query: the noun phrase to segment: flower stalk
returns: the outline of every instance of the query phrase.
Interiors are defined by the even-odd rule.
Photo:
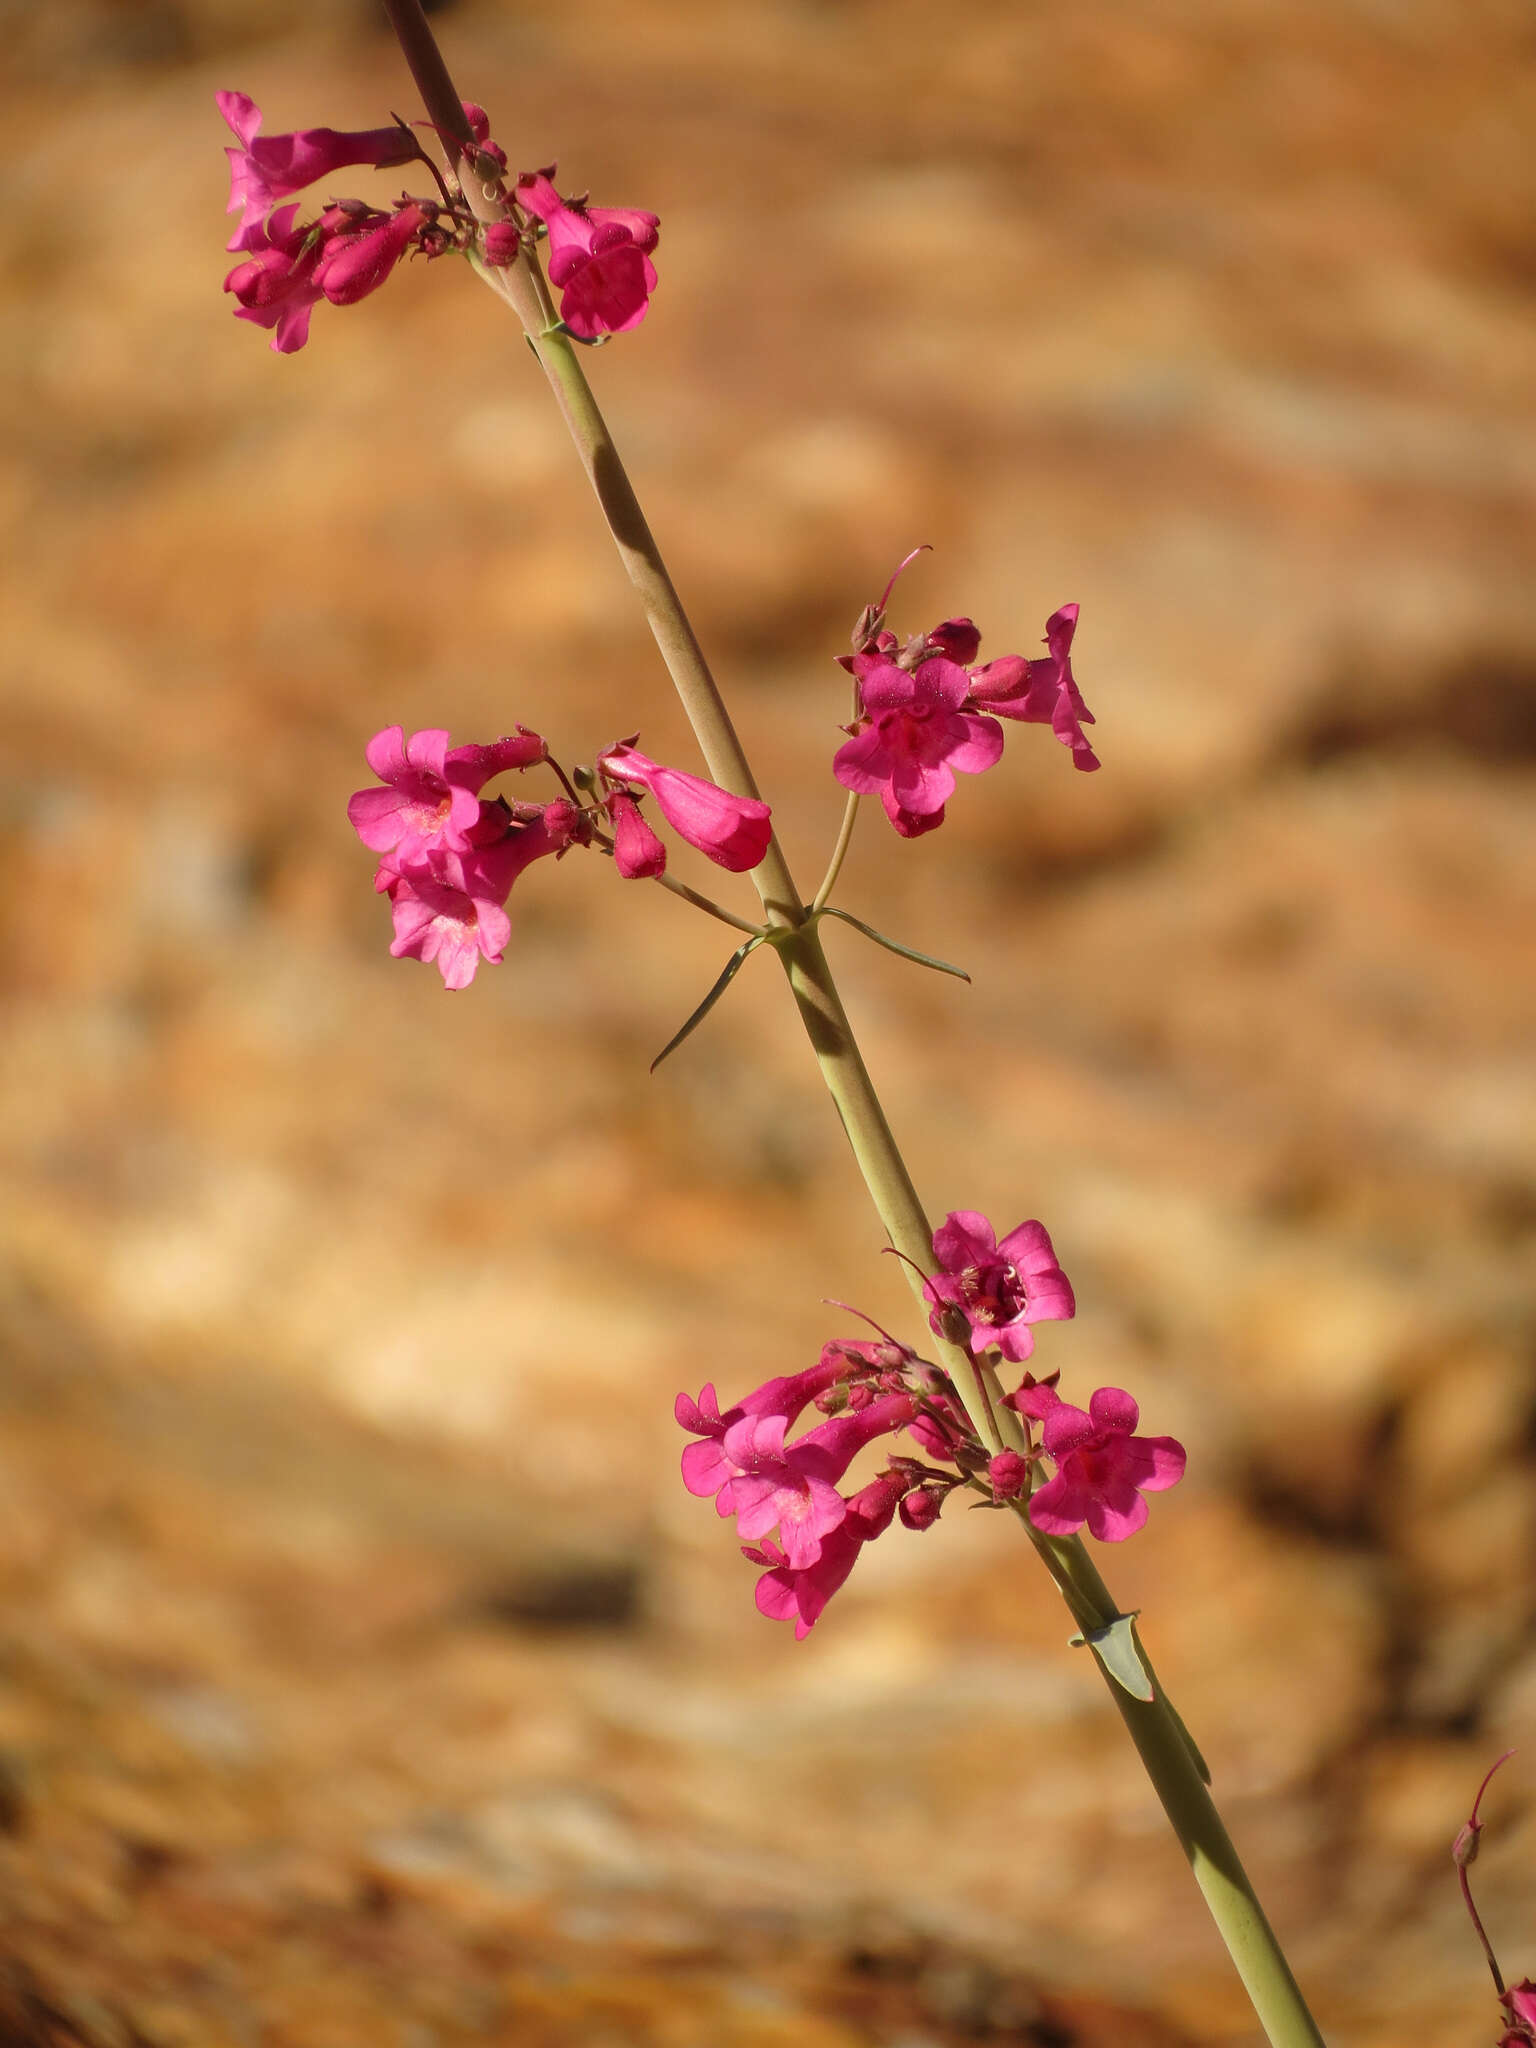
[[[1021,1500],[1013,1508],[1094,1655],[1273,2048],[1322,2048],[1320,2035],[1210,1795],[1203,1762],[1082,1541],[1035,1528]],[[547,379],[715,783],[742,799],[761,800],[743,748],[568,334],[557,319],[539,265],[532,255],[480,273],[516,312]],[[881,1223],[926,1309],[925,1276],[933,1256],[934,1234],[859,1049],[821,943],[817,920],[845,854],[857,803],[850,799],[828,878],[809,907],[799,895],[776,835],[751,873],[764,911],[764,935],[780,959],[803,1026]],[[386,11],[470,207],[483,223],[512,218],[506,190],[478,146],[418,0],[384,0]],[[939,1356],[980,1440],[994,1452],[1027,1452],[1030,1440],[1014,1408],[1005,1404],[993,1365],[975,1359],[952,1317],[942,1317],[938,1336]],[[966,724],[951,749],[988,747],[988,718],[962,711],[947,659],[914,681],[891,660],[872,658],[894,718],[927,693],[936,714]],[[990,708],[1003,716],[1037,716],[1028,694],[1047,664],[1017,664],[1020,672],[995,675]],[[1074,688],[1056,693],[1058,735],[1083,767],[1097,765],[1080,732],[1081,704]],[[1075,607],[1052,619],[1052,670],[1065,673]],[[882,773],[871,743],[859,745],[857,772],[874,784]],[[931,802],[914,829],[933,822]]]

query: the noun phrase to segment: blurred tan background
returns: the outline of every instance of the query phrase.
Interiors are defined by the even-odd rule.
[[[857,1304],[917,1335],[770,962],[754,960],[725,1005],[654,1081],[645,1066],[718,970],[730,940],[676,903],[576,857],[518,885],[514,948],[464,996],[386,953],[388,921],[343,813],[369,732],[395,719],[483,739],[524,720],[577,760],[624,733],[686,766],[691,745],[535,370],[506,316],[458,265],[416,266],[284,360],[229,314],[221,87],[249,91],[272,130],[418,113],[399,58],[364,1],[60,0],[4,17],[5,1006],[0,1530],[0,2035],[14,2044],[834,2048],[1251,2043],[1254,2030],[1099,1685],[1024,1546],[984,1513],[880,1542],[805,1646],[758,1618],[729,1530],[677,1483],[672,1394],[798,1368]],[[1472,2048],[1497,2030],[1446,1852],[1486,1763],[1512,1743],[1477,1878],[1508,1972],[1536,1971],[1535,1072],[1536,20],[1518,0],[960,0],[578,0],[556,11],[475,0],[437,16],[451,65],[515,160],[663,218],[652,315],[589,366],[810,888],[836,828],[837,650],[898,556],[926,539],[893,614],[903,632],[970,611],[989,655],[1034,649],[1052,607],[1081,602],[1078,669],[1106,766],[1087,778],[1036,728],[917,845],[865,818],[840,893],[852,910],[973,970],[970,990],[833,936],[851,1005],[930,1204],[1047,1219],[1082,1305],[1041,1347],[1075,1393],[1118,1382],[1192,1451],[1189,1479],[1105,1565],[1215,1768],[1217,1792],[1338,2048]]]

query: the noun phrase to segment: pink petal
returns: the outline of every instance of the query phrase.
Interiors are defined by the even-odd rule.
[[[1151,1470],[1138,1478],[1137,1484],[1144,1491],[1164,1490],[1176,1484],[1184,1475],[1187,1460],[1184,1447],[1170,1436],[1135,1439],[1139,1448],[1149,1453]]]
[[[1139,1406],[1125,1390],[1105,1386],[1095,1391],[1090,1398],[1089,1411],[1097,1428],[1120,1431],[1128,1435],[1134,1432],[1139,1421]]]
[[[1062,1400],[1046,1415],[1042,1427],[1042,1444],[1052,1458],[1061,1460],[1097,1434],[1096,1427],[1088,1412]]]
[[[947,757],[950,765],[960,772],[975,774],[984,772],[994,766],[1001,757],[1004,746],[1003,728],[993,718],[969,714],[957,714],[956,723],[965,728],[967,736],[951,748]]]
[[[1122,1541],[1143,1527],[1148,1517],[1148,1503],[1133,1488],[1124,1504],[1112,1504],[1109,1499],[1089,1498],[1086,1510],[1086,1520],[1090,1533],[1100,1541]]]
[[[1066,1474],[1059,1474],[1031,1495],[1028,1507],[1030,1521],[1044,1533],[1062,1536],[1072,1535],[1081,1527],[1089,1511],[1090,1503],[1083,1491],[1072,1483]]]

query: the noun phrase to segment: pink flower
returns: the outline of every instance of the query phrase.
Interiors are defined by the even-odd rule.
[[[715,1498],[719,1514],[737,1514],[739,1535],[751,1539],[762,1537],[779,1524],[786,1557],[796,1570],[812,1565],[820,1555],[823,1537],[842,1522],[845,1504],[834,1483],[842,1472],[833,1469],[835,1460],[805,1438],[788,1447],[784,1441],[786,1426],[782,1416],[746,1417],[728,1429],[720,1450],[730,1475]]]
[[[971,701],[1003,718],[1051,724],[1059,741],[1071,748],[1076,769],[1095,770],[1101,765],[1081,727],[1095,721],[1085,705],[1072,674],[1070,651],[1080,608],[1074,603],[1062,607],[1048,619],[1045,638],[1050,652],[1046,658],[1031,660],[1009,655],[970,672]]]
[[[745,1417],[728,1428],[719,1448],[730,1475],[715,1499],[718,1513],[737,1515],[739,1535],[755,1540],[778,1524],[787,1560],[795,1570],[811,1566],[820,1555],[822,1539],[843,1520],[844,1504],[835,1487],[861,1449],[911,1421],[917,1406],[911,1394],[892,1393],[854,1413],[832,1418],[786,1444],[786,1419],[777,1415]]]
[[[360,790],[349,799],[347,815],[363,844],[376,851],[393,853],[392,867],[401,872],[423,864],[438,852],[466,853],[474,847],[483,812],[478,793],[485,783],[506,770],[524,768],[546,758],[545,741],[523,728],[490,744],[449,748],[447,730],[426,728],[407,737],[399,724],[375,734],[364,749],[366,762],[386,787]]]
[[[426,208],[414,201],[401,204],[391,215],[381,215],[370,209],[360,225],[328,236],[316,264],[313,280],[330,303],[341,306],[354,304],[380,288],[430,218]]]
[[[697,1497],[714,1497],[735,1474],[720,1447],[729,1429],[745,1417],[780,1416],[788,1426],[797,1420],[806,1407],[829,1388],[848,1376],[867,1346],[828,1343],[816,1365],[800,1373],[772,1379],[721,1415],[713,1383],[706,1383],[696,1403],[684,1393],[677,1396],[673,1413],[681,1428],[707,1441],[688,1445],[681,1454],[684,1486]]]
[[[689,843],[724,868],[740,873],[756,866],[765,855],[772,832],[770,806],[758,799],[739,797],[702,778],[657,763],[623,741],[598,756],[596,766],[610,787],[635,784],[650,791],[668,822]]]
[[[951,1212],[933,1236],[934,1252],[942,1271],[927,1282],[923,1293],[931,1304],[930,1325],[941,1335],[945,1307],[960,1309],[971,1326],[970,1345],[973,1355],[994,1344],[1009,1361],[1024,1362],[1033,1354],[1034,1340],[1030,1325],[1041,1320],[1069,1319],[1076,1313],[1072,1286],[1058,1265],[1048,1233],[1037,1220],[1025,1221],[998,1244],[991,1223],[978,1212]]]
[[[481,958],[495,965],[501,961],[511,928],[504,906],[516,879],[536,858],[561,851],[566,841],[540,817],[514,828],[492,844],[462,853],[440,852],[431,867],[403,871],[386,860],[376,875],[376,886],[391,897],[395,936],[390,948],[393,957],[412,957],[437,964],[447,989],[462,989],[472,983]]]
[[[846,789],[861,794],[879,793],[888,818],[901,836],[914,837],[938,827],[955,786],[955,770],[975,775],[993,766],[1002,754],[1004,733],[995,720],[963,709],[970,685],[966,669],[943,655],[934,655],[909,673],[882,651],[851,656],[850,665],[859,681],[861,709],[870,722],[836,752],[833,765],[835,777]]]
[[[1121,1541],[1143,1526],[1149,1512],[1143,1494],[1172,1487],[1183,1475],[1187,1459],[1183,1447],[1170,1437],[1140,1437],[1133,1434],[1139,1419],[1138,1405],[1128,1393],[1116,1388],[1100,1388],[1091,1397],[1088,1413],[1062,1401],[1046,1414],[1042,1427],[1043,1448],[1057,1465],[1056,1475],[1032,1495],[1028,1510],[1032,1523],[1046,1534],[1070,1536],[1086,1522],[1092,1536],[1103,1541]]]
[[[643,818],[633,798],[621,791],[611,792],[606,801],[614,827],[614,861],[619,874],[627,879],[659,877],[666,869],[666,851],[664,845]]]
[[[381,169],[421,158],[421,150],[409,129],[397,124],[375,130],[344,132],[322,127],[257,139],[263,117],[253,101],[237,91],[215,94],[218,107],[241,147],[225,149],[230,162],[231,190],[227,211],[243,210],[240,224],[227,246],[232,251],[263,248],[263,225],[275,204],[345,166],[370,165]]]
[[[833,1595],[847,1579],[864,1544],[881,1534],[890,1524],[900,1498],[912,1488],[909,1475],[888,1471],[846,1500],[844,1518],[824,1539],[814,1565],[796,1569],[778,1546],[766,1545],[745,1550],[750,1559],[773,1567],[759,1579],[756,1590],[756,1606],[767,1618],[794,1620],[796,1639],[803,1641]]]
[[[323,295],[313,278],[322,245],[319,227],[295,230],[296,204],[277,210],[264,224],[260,223],[245,238],[246,258],[227,274],[223,289],[238,298],[237,317],[275,332],[271,347],[278,352],[295,352],[307,339],[311,310]]]
[[[634,328],[643,317],[658,277],[648,255],[658,242],[659,219],[653,214],[635,209],[591,207],[580,201],[562,201],[551,181],[554,166],[518,177],[516,191],[517,202],[545,223],[549,236],[549,282],[562,292],[561,318],[572,333],[585,340]]]

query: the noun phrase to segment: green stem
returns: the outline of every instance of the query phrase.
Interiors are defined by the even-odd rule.
[[[739,795],[759,793],[736,732],[569,339],[553,329],[550,302],[536,263],[521,261],[486,277],[515,307],[552,389],[714,780]],[[1110,1690],[1273,2048],[1323,2048],[1321,2038],[1212,1800],[1189,1735],[1143,1659],[1154,1697],[1137,1700],[1100,1659]],[[932,1257],[931,1228],[854,1038],[814,924],[809,924],[776,836],[753,876],[797,1008],[872,1200],[920,1302],[923,1273]],[[462,154],[468,135],[459,102],[418,0],[384,0],[431,118]],[[1081,1540],[1046,1537],[1024,1514],[1019,1518],[1083,1634],[1089,1638],[1118,1619],[1120,1612]],[[992,1447],[1025,1442],[1014,1411],[996,1406],[995,1385],[962,1346],[942,1336],[936,1348],[972,1420]],[[505,198],[470,175],[465,195],[482,218],[504,218]]]
[[[809,915],[815,916],[825,907],[838,880],[850,843],[858,812],[860,800],[858,793],[848,792],[837,840],[824,877],[808,909]]]

